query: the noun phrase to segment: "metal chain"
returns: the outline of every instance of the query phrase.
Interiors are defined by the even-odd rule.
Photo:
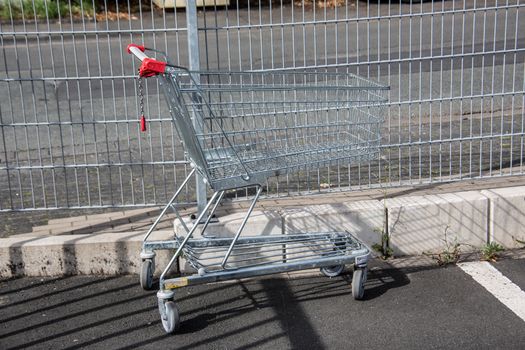
[[[143,117],[144,115],[144,102],[143,85],[143,81],[142,77],[139,76],[138,79],[138,85],[139,99],[140,117]]]

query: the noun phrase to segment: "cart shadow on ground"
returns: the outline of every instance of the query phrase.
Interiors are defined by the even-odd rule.
[[[160,323],[155,293],[141,290],[135,276],[125,276],[106,278],[87,276],[45,280],[34,279],[34,284],[23,287],[24,279],[8,281],[12,288],[0,290],[3,300],[1,322],[7,326],[0,334],[0,347],[19,349],[33,347],[73,349],[81,347],[108,348],[116,349],[163,346],[168,348],[187,349],[199,347],[208,347],[212,344],[238,348],[250,348],[262,346],[300,348],[308,347],[323,348],[322,326],[342,309],[347,308],[346,312],[364,310],[390,290],[406,286],[411,283],[404,270],[392,268],[371,269],[366,285],[364,301],[353,301],[351,294],[351,271],[336,278],[312,275],[288,279],[276,277],[245,280],[232,283],[221,283],[183,288],[177,291],[176,301],[181,313],[181,326],[175,335],[165,334]]]
[[[338,277],[310,276],[291,279],[277,278],[264,278],[221,285],[207,285],[210,299],[215,299],[212,294],[221,294],[220,288],[227,290],[238,288],[242,291],[232,298],[210,303],[182,312],[181,323],[176,335],[170,336],[165,335],[147,339],[125,348],[154,344],[161,345],[166,337],[179,341],[183,337],[189,336],[192,341],[176,348],[181,349],[189,349],[208,346],[217,342],[227,343],[227,339],[242,336],[241,340],[236,339],[232,347],[251,348],[270,344],[282,337],[287,348],[323,348],[322,337],[316,324],[312,323],[312,314],[305,311],[314,303],[321,305],[330,305],[339,298],[344,298],[344,303],[360,303],[364,307],[367,300],[379,298],[390,290],[408,285],[410,281],[403,271],[393,268],[387,269],[374,269],[369,272],[364,301],[351,300],[351,285],[352,273],[348,272]],[[205,295],[195,295],[185,300],[180,300],[181,309],[194,298],[198,299]],[[248,314],[267,313],[266,318],[260,320]],[[253,333],[266,334],[254,341]],[[217,333],[215,328],[228,330]],[[237,327],[229,327],[233,323]],[[254,331],[258,326],[260,331]],[[209,333],[206,329],[213,329]],[[235,318],[238,322],[232,323]],[[224,323],[224,328],[219,324]]]

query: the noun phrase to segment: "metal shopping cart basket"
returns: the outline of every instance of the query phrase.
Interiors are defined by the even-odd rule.
[[[355,299],[363,298],[370,249],[348,232],[325,232],[263,236],[259,235],[240,236],[262,190],[262,185],[269,177],[307,168],[316,168],[345,159],[355,164],[377,159],[380,142],[381,112],[386,100],[386,87],[352,74],[272,71],[268,72],[195,72],[148,57],[144,47],[131,44],[127,50],[142,61],[139,72],[141,77],[157,76],[163,89],[175,127],[184,146],[188,160],[193,168],[145,236],[141,253],[142,263],[140,281],[144,289],[151,289],[153,280],[155,250],[172,249],[176,251],[160,276],[158,302],[162,323],[167,332],[173,333],[179,325],[179,313],[174,300],[174,289],[190,285],[304,269],[319,268],[327,276],[336,276],[342,272],[345,264],[354,264],[352,292]],[[257,191],[246,214],[235,235],[230,238],[210,238],[203,234],[226,191],[253,186]],[[173,204],[189,180],[197,170],[214,192],[204,209],[189,229]],[[153,241],[148,238],[168,208],[172,208],[187,233],[168,241]],[[168,271],[182,254],[197,273],[185,277],[167,278]],[[201,222],[201,238],[193,238],[194,233]]]

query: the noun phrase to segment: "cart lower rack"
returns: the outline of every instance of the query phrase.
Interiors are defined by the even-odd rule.
[[[250,235],[241,235],[262,191],[262,185],[269,177],[302,169],[312,169],[343,160],[355,164],[377,159],[379,153],[381,116],[388,88],[348,73],[276,72],[194,72],[148,57],[144,47],[131,44],[127,50],[141,60],[140,77],[158,76],[175,126],[184,146],[188,160],[193,168],[144,237],[141,255],[142,261],[140,283],[144,289],[152,289],[156,250],[171,249],[176,251],[160,276],[157,297],[162,323],[167,333],[175,332],[180,322],[178,309],[174,301],[175,289],[189,285],[306,269],[319,268],[328,278],[341,274],[346,264],[354,264],[352,292],[355,299],[363,299],[370,249],[349,232],[316,232],[262,236],[257,231]],[[227,191],[247,187],[256,187],[257,191],[235,235],[227,238],[215,238],[206,235],[206,228]],[[175,201],[190,179],[198,171],[215,192],[192,226],[188,227],[174,206]],[[165,241],[153,241],[148,239],[160,220],[171,207],[187,234]],[[167,273],[181,255],[197,271],[193,275],[168,279]],[[192,237],[199,226],[202,237]]]

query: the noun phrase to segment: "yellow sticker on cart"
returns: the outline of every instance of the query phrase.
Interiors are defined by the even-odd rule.
[[[187,286],[189,284],[188,279],[189,278],[183,277],[182,277],[175,280],[170,281],[165,283],[165,288],[168,289],[174,289]]]

